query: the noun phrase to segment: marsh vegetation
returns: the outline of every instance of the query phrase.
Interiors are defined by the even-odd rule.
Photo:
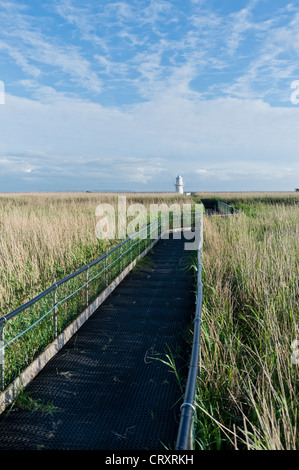
[[[298,321],[298,251],[299,193],[225,193],[220,194],[208,194],[209,198],[220,199],[240,210],[242,214],[226,217],[205,217],[202,262],[203,297],[201,341],[201,373],[198,379],[196,406],[196,449],[298,449],[298,362],[292,361],[295,340],[299,340]],[[43,291],[55,282],[98,258],[116,244],[118,240],[98,240],[95,234],[95,207],[102,202],[117,205],[117,194],[67,194],[32,194],[0,195],[0,313],[4,315]],[[197,202],[208,195],[199,193],[189,197],[166,194],[140,194],[128,195],[128,203],[152,204]],[[34,355],[38,353],[41,342],[48,342],[53,334],[53,327],[43,323],[32,340]],[[19,346],[27,355],[24,343]]]
[[[238,216],[221,218],[216,216],[204,219],[204,242],[202,256],[203,272],[202,276],[203,288],[201,355],[201,375],[198,382],[197,409],[197,444],[199,449],[222,449],[233,448],[282,450],[298,448],[298,360],[296,365],[292,360],[294,341],[299,338],[298,325],[298,255],[299,214],[298,195],[256,194],[224,194],[218,197],[244,212]]]

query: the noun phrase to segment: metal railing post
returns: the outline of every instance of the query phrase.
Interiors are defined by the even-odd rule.
[[[196,412],[195,401],[196,388],[198,373],[200,373],[200,353],[201,349],[200,345],[201,333],[201,321],[202,299],[202,272],[201,255],[203,239],[203,220],[201,214],[200,225],[200,237],[197,255],[197,275],[196,298],[196,309],[194,321],[193,341],[189,369],[185,391],[184,401],[180,408],[181,412],[178,434],[177,437],[176,450],[193,450],[194,441],[193,428],[194,416]]]
[[[50,287],[35,297],[6,315],[0,319],[0,390],[3,390],[7,379],[7,369],[11,366],[7,356],[6,346],[20,337],[33,327],[49,314],[50,321],[54,323],[53,330],[53,334],[57,339],[58,331],[62,326],[58,326],[58,317],[60,305],[80,291],[76,301],[87,306],[93,295],[89,296],[89,282],[92,282],[97,276],[89,275],[89,269],[100,263],[101,269],[98,275],[107,288],[109,284],[110,278],[113,279],[113,270],[109,276],[109,268],[118,262],[117,253],[119,249],[120,259],[120,269],[122,270],[127,262],[126,254],[128,251],[126,247],[129,241],[129,246],[131,263],[138,258],[138,250],[140,257],[142,248],[149,246],[151,239],[158,241],[161,237],[164,226],[165,217],[159,217],[146,227],[142,227],[139,231],[133,234],[124,241],[116,246],[96,260],[50,286]],[[50,297],[51,308],[46,312],[37,320],[32,319],[32,324],[26,328],[19,334],[9,329],[9,337],[15,333],[14,338],[7,339],[8,333],[6,328],[8,321],[27,309],[52,292],[54,297],[52,301]],[[79,279],[80,275],[80,287],[72,287],[72,293],[63,297],[63,290],[58,292],[58,288],[72,279]],[[171,215],[172,225],[183,215]],[[152,228],[156,229],[154,235],[152,235]],[[105,280],[103,280],[103,272],[105,269]],[[86,281],[84,283],[84,270],[85,272]],[[4,342],[4,336],[6,336],[6,345]],[[103,261],[106,267],[103,269]],[[125,250],[123,248],[124,244]]]
[[[0,388],[1,386],[0,390],[2,391],[4,390],[5,382],[5,351],[4,347],[5,327],[5,323],[4,323],[0,325]]]
[[[86,273],[86,305],[88,308],[89,300],[89,287],[88,283],[89,275],[89,269],[87,266]]]
[[[120,274],[122,271],[122,245],[120,245]]]
[[[108,285],[108,272],[107,267],[108,261],[107,263],[108,254],[105,258],[105,274],[106,284],[106,288]]]
[[[55,285],[54,296],[54,333],[56,339],[57,337],[57,329],[58,331],[57,324],[57,285]]]

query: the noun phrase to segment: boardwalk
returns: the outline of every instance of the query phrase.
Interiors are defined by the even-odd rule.
[[[180,370],[180,375],[183,385],[187,375],[187,366],[181,367],[188,359],[186,333],[194,314],[194,298],[191,272],[185,269],[191,252],[184,250],[184,240],[169,239],[160,241],[138,267],[132,271],[69,342],[48,364],[26,389],[29,397],[41,406],[41,410],[27,410],[15,404],[10,411],[0,415],[0,449],[44,449],[57,450],[64,449],[75,450],[102,449],[106,450],[141,449],[156,450],[168,448],[174,450],[179,418],[179,407],[182,400],[182,392],[172,369],[162,362],[171,351]],[[44,406],[49,402],[51,407]]]

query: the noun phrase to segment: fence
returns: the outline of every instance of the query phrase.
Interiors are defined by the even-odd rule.
[[[98,297],[129,265],[160,239],[164,232],[168,229],[180,229],[182,225],[182,213],[161,217],[127,238],[95,261],[83,267],[74,273],[59,281],[31,300],[8,314],[0,318],[0,386],[2,391],[12,383],[45,349],[52,342],[90,305],[95,301]],[[190,213],[190,224],[194,227],[196,223],[196,213]]]
[[[194,326],[192,350],[186,387],[183,404],[181,406],[181,413],[176,445],[176,450],[192,450],[194,446],[193,439],[193,429],[195,409],[195,396],[197,379],[200,365],[200,342],[201,320],[202,296],[202,279],[201,275],[202,271],[201,258],[203,239],[203,232],[202,221],[201,219],[200,237],[197,255],[197,271],[196,294],[196,308],[194,320]]]
[[[200,237],[197,255],[197,270],[196,293],[196,308],[194,320],[194,328],[192,349],[189,370],[183,404],[181,406],[181,413],[176,445],[176,450],[193,450],[194,446],[194,439],[193,432],[195,409],[195,398],[197,379],[200,372],[200,345],[201,323],[202,297],[202,269],[201,258],[203,239],[203,234],[202,219],[201,222]],[[224,202],[217,200],[211,201],[207,200],[207,204],[208,208],[212,208],[222,215],[232,215],[240,212]]]
[[[240,213],[241,212],[226,203],[223,202],[219,200],[218,199],[216,203],[217,211],[224,215],[234,215],[232,214]]]

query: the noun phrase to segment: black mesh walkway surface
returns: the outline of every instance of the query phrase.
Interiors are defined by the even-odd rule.
[[[191,252],[184,250],[184,239],[161,240],[137,268],[131,272],[67,344],[47,365],[26,389],[24,405],[16,404],[0,416],[0,450],[9,449],[92,450],[101,449],[105,450],[142,449],[147,450],[174,449],[179,423],[179,410],[183,394],[173,369],[162,361],[168,361],[166,354],[173,357],[183,386],[187,378],[186,353],[186,334],[194,313],[194,295],[190,270],[185,269]],[[30,403],[39,405],[40,409],[26,409]]]

